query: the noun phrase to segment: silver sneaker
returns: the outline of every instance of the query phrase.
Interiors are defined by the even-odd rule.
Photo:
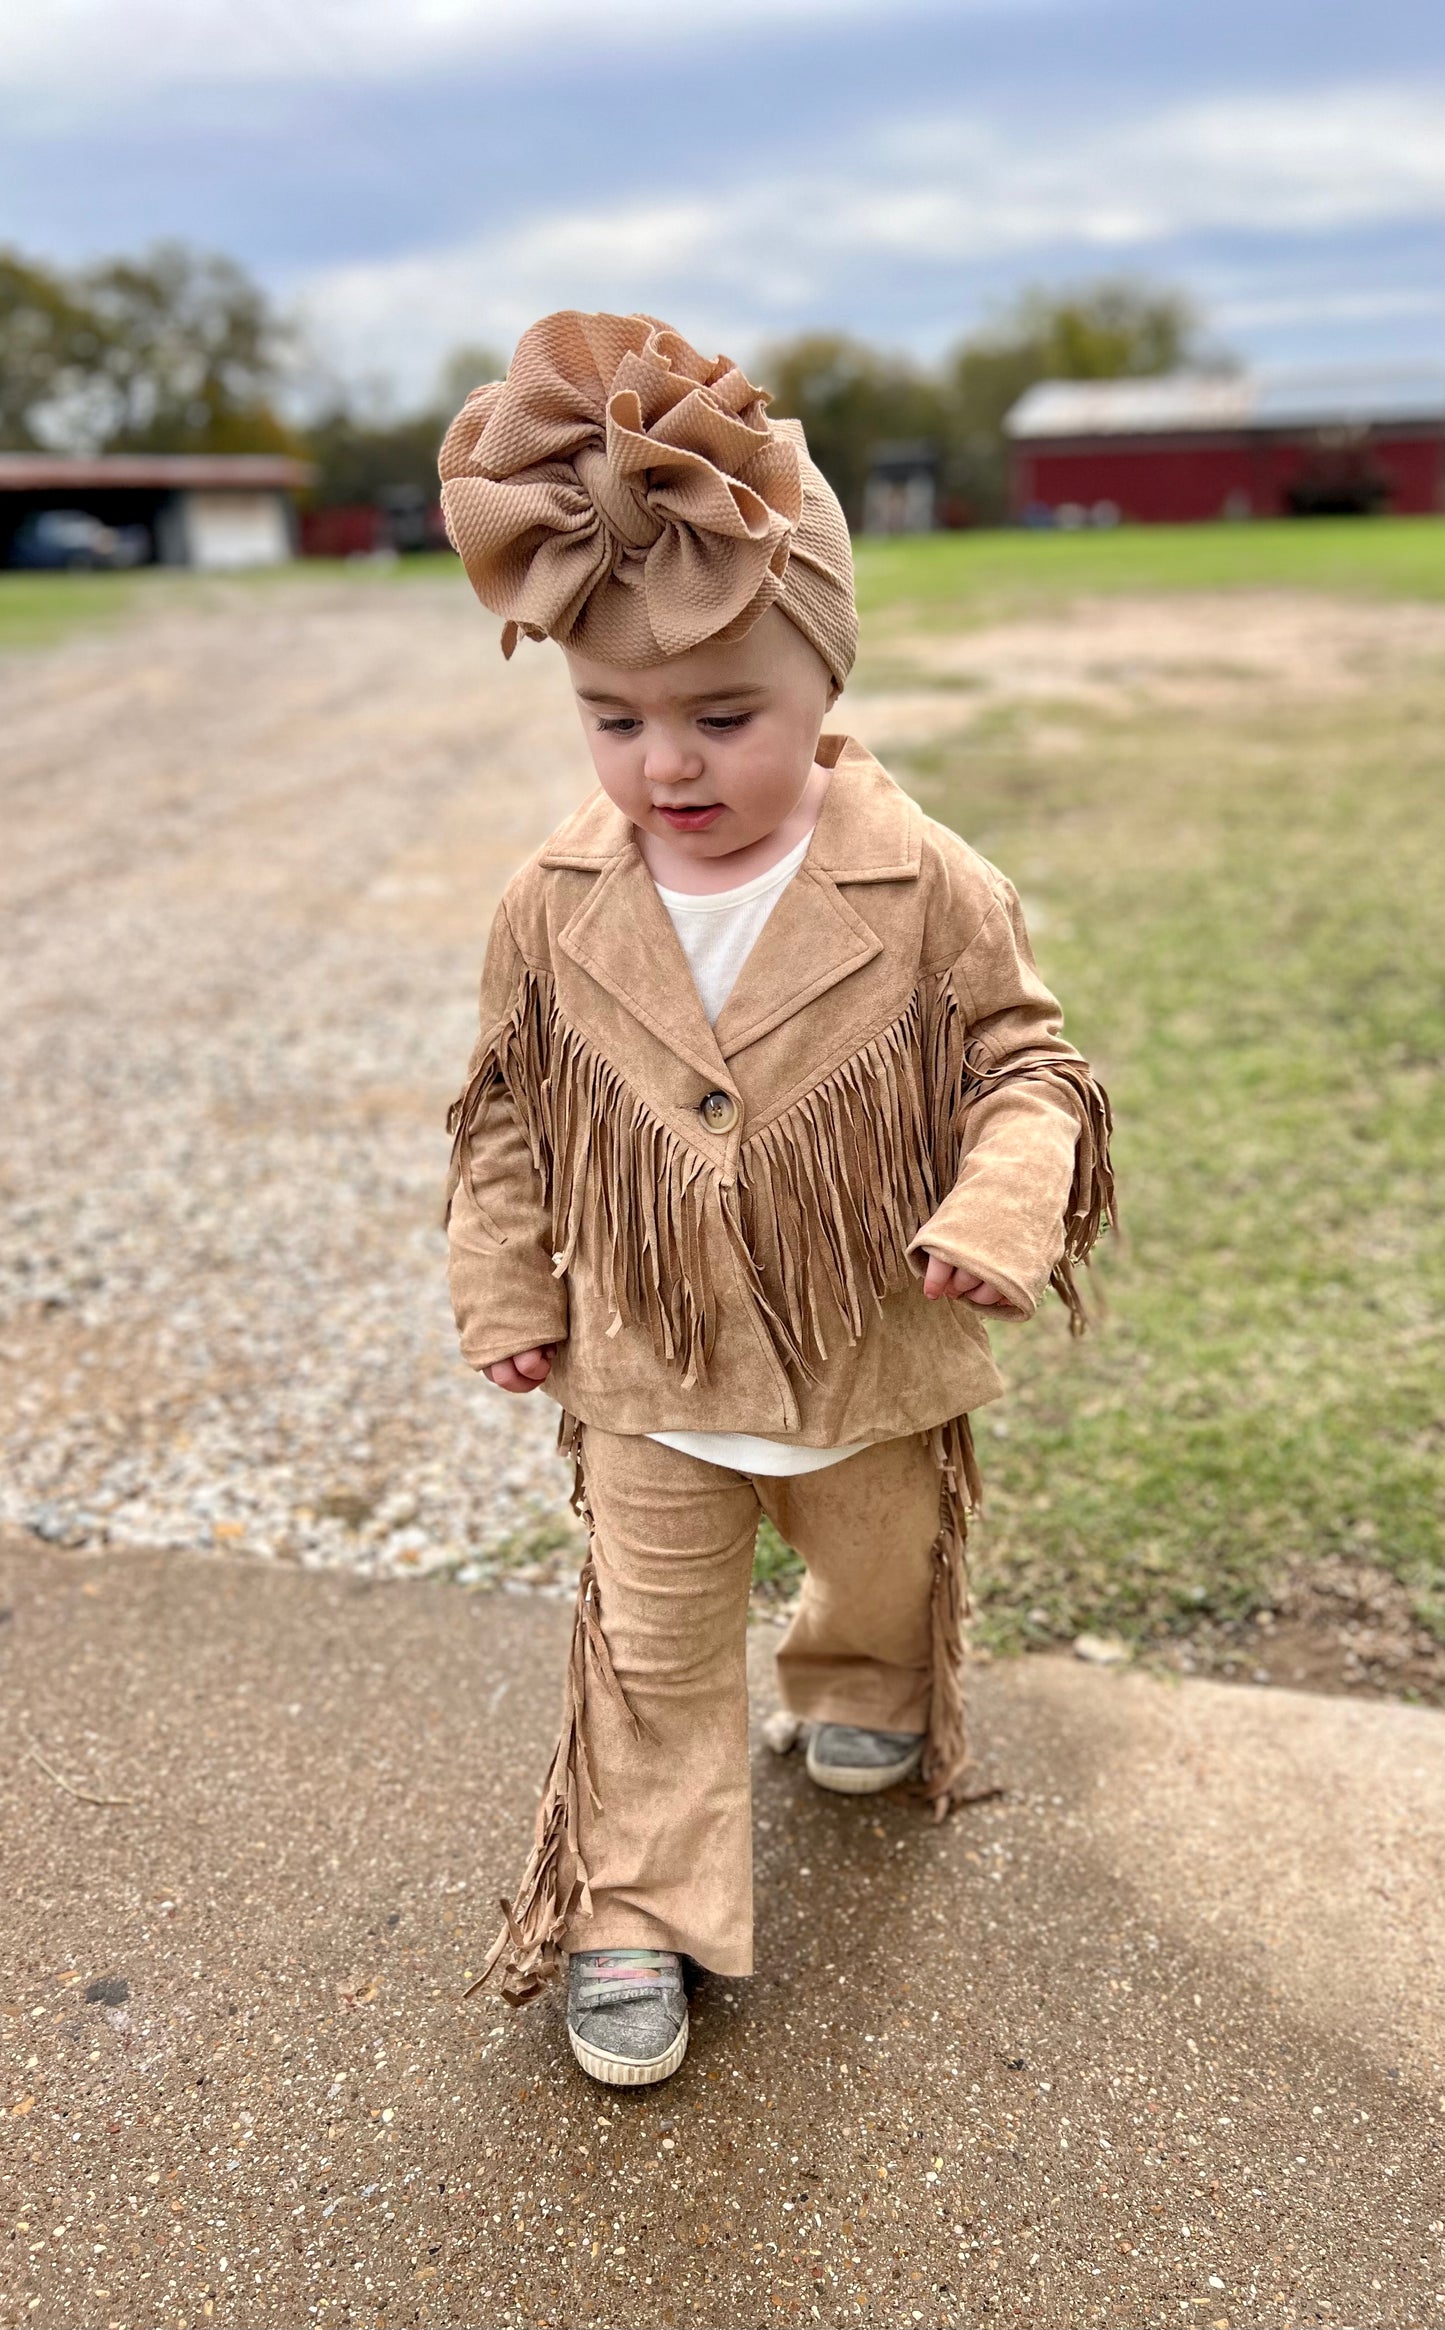
[[[590,2078],[610,2086],[641,2086],[660,2082],[676,2071],[688,2049],[688,2012],[679,1955],[664,1950],[614,1949],[571,1953],[568,1970],[567,2030],[574,2058]]]
[[[843,1794],[869,1794],[884,1791],[913,1775],[921,1760],[926,1735],[892,1733],[836,1724],[824,1724],[811,1727],[805,1763],[809,1777],[821,1788]]]

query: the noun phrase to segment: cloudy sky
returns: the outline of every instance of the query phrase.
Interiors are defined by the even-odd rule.
[[[767,336],[826,323],[932,357],[1019,287],[1129,272],[1189,289],[1219,343],[1265,363],[1445,357],[1445,9],[1435,0],[729,0],[164,0],[0,0],[0,241],[66,262],[177,235],[237,255],[304,316],[316,343],[340,370],[389,379],[402,399],[427,392],[446,349],[466,341],[508,346],[528,320],[556,305],[645,308],[743,359]]]

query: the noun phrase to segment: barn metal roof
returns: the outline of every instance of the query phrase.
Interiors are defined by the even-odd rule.
[[[273,455],[107,455],[86,457],[0,452],[0,490],[79,490],[103,488],[230,490],[279,490],[300,488],[311,480],[313,469],[305,462]]]
[[[1030,388],[1008,413],[1005,429],[1014,440],[1437,421],[1445,425],[1445,368],[1421,365],[1224,374],[1182,373],[1152,378],[1099,381],[1044,381]]]

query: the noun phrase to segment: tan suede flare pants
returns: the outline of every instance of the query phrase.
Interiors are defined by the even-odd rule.
[[[808,1720],[927,1735],[923,1777],[940,1814],[964,1760],[961,1686],[965,1524],[978,1489],[965,1417],[935,1431],[876,1444],[825,1470],[786,1478],[738,1474],[646,1439],[563,1422],[578,1465],[576,1503],[590,1531],[565,1689],[562,1734],[543,1790],[532,1857],[481,1978],[517,2003],[535,1994],[569,1950],[636,1946],[674,1949],[727,1976],[752,1969],[751,1807],[747,1725],[746,1626],[757,1524],[765,1514],[807,1567],[800,1605],[776,1656],[784,1706]]]

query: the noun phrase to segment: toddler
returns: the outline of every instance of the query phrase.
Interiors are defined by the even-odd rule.
[[[494,922],[482,977],[480,1035],[450,1120],[449,1279],[465,1358],[505,1392],[556,1399],[588,1535],[558,1739],[527,1868],[480,1978],[519,2004],[566,1963],[569,2042],[584,2071],[610,2085],[649,2085],[676,2070],[688,2043],[684,1962],[733,1977],[752,1971],[745,1632],[756,1527],[766,1514],[807,1568],[799,1609],[777,1655],[784,1704],[808,1724],[807,1773],[819,1787],[865,1795],[917,1775],[941,1816],[963,1768],[964,1520],[979,1494],[967,1416],[1001,1391],[984,1321],[1028,1319],[1050,1282],[1082,1325],[1074,1271],[1113,1212],[1108,1105],[1038,975],[1013,887],[966,843],[928,818],[858,742],[823,727],[854,660],[857,632],[849,532],[795,422],[768,420],[765,393],[652,317],[558,312],[525,332],[505,380],[474,390],[447,434],[440,461],[449,532],[510,656],[520,634],[563,649],[600,788],[511,880]]]

